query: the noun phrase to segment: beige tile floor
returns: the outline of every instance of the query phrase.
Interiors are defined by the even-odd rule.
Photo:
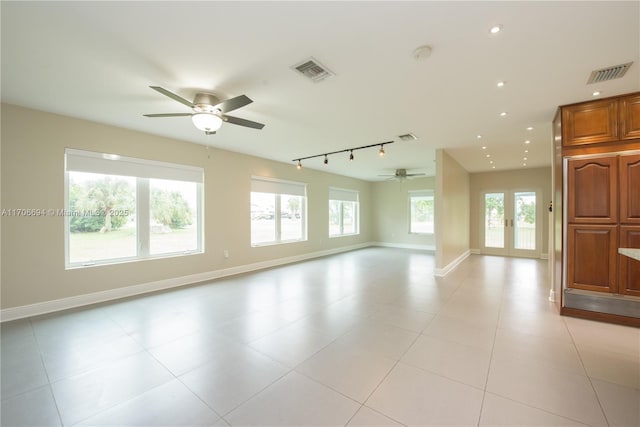
[[[44,426],[215,426],[268,425],[395,426],[408,425],[551,426],[555,425],[640,426],[640,329],[558,316],[548,298],[546,261],[472,255],[444,279],[433,278],[434,256],[421,252],[384,248],[371,248],[226,279],[212,283],[80,309],[1,324],[1,426],[21,425]]]

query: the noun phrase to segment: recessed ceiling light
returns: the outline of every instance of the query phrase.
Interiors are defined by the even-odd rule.
[[[533,130],[533,127],[530,126],[525,129],[529,131]]]
[[[527,166],[527,164],[525,163],[523,163],[523,166]]]
[[[497,167],[493,166],[492,165],[492,169],[495,169]]]
[[[477,135],[477,139],[481,139],[482,137],[482,135]]]
[[[507,114],[506,110],[505,112],[501,112],[500,115],[502,117],[506,116]]]
[[[530,140],[525,140],[524,143],[526,144],[530,144]]]
[[[527,153],[530,151],[528,150],[523,151],[526,153]]]
[[[487,147],[486,146],[482,146],[482,148],[484,151]]]
[[[503,28],[503,26],[501,25],[495,25],[491,27],[489,31],[490,31],[491,34],[496,34],[500,32]]]
[[[490,154],[487,154],[486,157],[489,158],[490,156]]]
[[[494,162],[492,160],[488,163],[493,164]]]
[[[528,160],[527,157],[524,157],[523,159],[524,161]]]
[[[505,86],[506,82],[502,81],[500,81],[496,84],[498,85],[496,86],[500,88]]]
[[[599,91],[594,91],[592,94],[592,96],[598,96],[602,93]]]

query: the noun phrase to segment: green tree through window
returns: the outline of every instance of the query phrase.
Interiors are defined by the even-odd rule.
[[[158,188],[152,188],[151,195],[151,214],[153,219],[160,224],[176,229],[183,228],[192,224],[193,213],[188,203],[180,192],[176,191],[163,190]]]
[[[112,215],[114,209],[125,211],[133,214],[135,206],[135,190],[128,180],[110,176],[95,175],[97,178],[82,182],[71,179],[69,193],[69,203],[70,209],[73,214],[70,219],[70,232],[98,232],[102,233],[121,228],[126,222],[129,215]]]

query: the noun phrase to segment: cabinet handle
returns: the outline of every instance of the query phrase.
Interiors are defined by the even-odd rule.
[[[505,227],[508,227],[508,220],[507,219],[503,220],[505,221]]]
[[[511,219],[511,227],[513,227],[513,219]]]

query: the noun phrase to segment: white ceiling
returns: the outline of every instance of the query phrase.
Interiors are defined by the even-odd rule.
[[[378,180],[398,167],[434,175],[434,149],[444,148],[470,172],[492,170],[487,153],[497,170],[523,168],[524,149],[529,150],[526,168],[551,165],[551,123],[556,106],[591,99],[594,89],[608,96],[640,90],[640,2],[192,2],[1,2],[1,100],[6,102],[290,163],[295,158],[392,140],[385,157],[379,159],[375,148],[355,152],[355,161],[349,163],[347,154],[331,156],[326,167],[320,158],[303,162],[304,166],[368,180]],[[189,112],[188,108],[148,88],[152,85],[161,86],[191,100],[197,91],[211,91],[225,98],[245,94],[255,101],[231,114],[266,124],[263,131],[225,124],[217,134],[209,137],[195,129],[189,118],[143,118],[146,113]],[[290,68],[311,55],[337,75],[319,83],[311,83]],[[590,71],[631,61],[635,63],[623,78],[587,86]],[[427,44],[433,48],[430,58],[417,62],[411,54],[416,47]],[[419,137],[415,142],[400,142],[397,136],[411,131]],[[493,36],[488,29],[497,23],[504,29]],[[495,86],[500,79],[507,82],[503,89]]]

